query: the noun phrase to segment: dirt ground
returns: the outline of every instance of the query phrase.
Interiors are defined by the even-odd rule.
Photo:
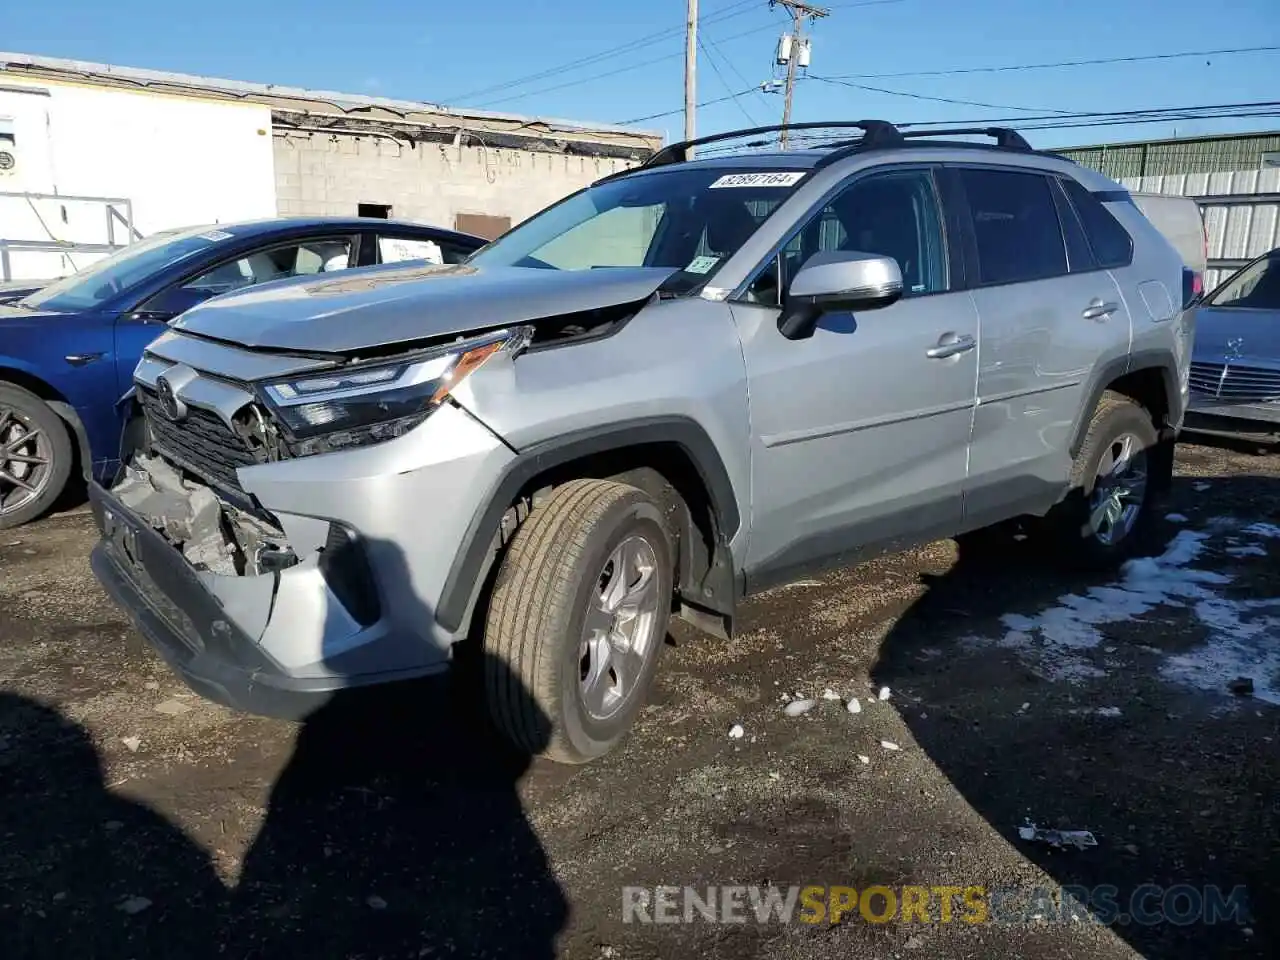
[[[753,957],[1280,957],[1280,566],[1280,457],[1218,447],[1184,446],[1171,504],[1161,513],[1155,554],[1110,577],[1065,576],[1026,542],[962,553],[949,541],[772,592],[747,606],[741,635],[728,645],[676,627],[649,707],[620,751],[584,769],[519,763],[486,733],[465,677],[335,701],[301,725],[239,716],[190,695],[104,598],[86,564],[95,531],[83,507],[0,536],[0,925],[9,958],[82,958]],[[906,886],[974,888],[988,918],[940,910],[944,892],[929,893],[928,921],[890,916],[884,891],[836,923],[787,922],[645,922],[623,909],[627,888],[761,886],[884,887],[897,902]],[[1025,823],[1093,831],[1096,847],[1062,850],[1018,835]],[[1065,917],[1036,897],[1079,886],[1103,921]],[[788,716],[785,699],[815,698],[807,714]],[[1229,691],[1236,676],[1253,679],[1251,697]]]

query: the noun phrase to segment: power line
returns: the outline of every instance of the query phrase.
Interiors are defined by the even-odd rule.
[[[637,38],[626,43],[531,74],[518,77],[482,88],[472,90],[451,98],[447,98],[446,102],[458,102],[464,99],[495,93],[517,86],[596,64],[682,34],[686,28],[682,26],[667,28]],[[729,5],[710,12],[700,19],[700,24],[719,23],[752,12],[756,7],[757,0],[739,0]]]
[[[723,87],[729,94],[735,104],[753,127],[759,125],[759,121],[754,118],[739,99],[737,94],[733,93],[731,88],[723,74],[720,70],[706,45],[698,38],[698,47],[706,54],[707,61]]]
[[[1046,130],[1161,122],[1189,119],[1236,119],[1280,116],[1280,101],[1255,101],[1249,102],[1135,109],[1120,111],[1059,113],[1036,116],[990,117],[933,121],[909,121],[895,124],[902,129],[935,126],[973,126],[1006,123],[1020,124],[1019,130]],[[679,109],[620,122],[622,125],[655,119],[680,113]],[[731,100],[730,95],[699,103],[699,108]],[[737,92],[739,97],[751,90]]]
[[[1280,51],[1280,45],[1261,46],[1178,52],[1132,56],[1087,59],[1041,63],[971,67],[889,73],[841,75],[832,79],[887,79],[952,76],[971,74],[994,73],[1078,67],[1167,60],[1184,58],[1218,56]]]
[[[675,53],[653,58],[573,80],[495,100],[488,101],[480,106],[490,106],[522,99],[586,83],[642,68],[657,63],[683,58],[684,52],[680,51]],[[721,44],[776,28],[775,24],[770,23],[763,26],[737,33],[723,39]]]
[[[615,125],[622,126],[649,121],[679,114],[683,112],[683,107],[677,109],[619,121],[615,121]],[[697,103],[695,107],[700,108],[725,102],[752,92],[757,87],[753,87],[731,93],[726,96],[715,98]]]
[[[955,126],[1012,123],[1022,124],[1019,129],[1034,129],[1024,124],[1037,121],[1058,121],[1136,122],[1144,118],[1156,120],[1173,119],[1208,119],[1266,115],[1280,106],[1280,101],[1254,101],[1234,103],[1133,109],[1118,111],[1082,111],[1066,114],[1051,114],[1039,116],[995,117],[961,120],[923,121],[897,123],[898,127]],[[1185,117],[1181,115],[1192,112],[1205,115],[1197,117]],[[1042,129],[1054,129],[1058,123],[1047,123]]]
[[[865,91],[913,99],[960,105],[984,107],[993,109],[1014,110],[1036,113],[1049,112],[1067,114],[1071,112],[1050,108],[1035,108],[962,99],[927,95],[862,84],[841,78],[807,74],[807,79],[854,88]]]
[[[759,86],[746,78],[733,62],[723,51],[712,37],[705,33],[701,35],[721,59],[741,82],[748,85],[767,105],[767,100]],[[901,2],[901,0],[892,0],[892,2]]]

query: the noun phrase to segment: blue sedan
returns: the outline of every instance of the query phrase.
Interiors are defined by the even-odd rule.
[[[133,371],[145,346],[178,314],[220,293],[283,278],[404,260],[458,263],[486,242],[480,238],[406,222],[366,218],[308,218],[275,220],[168,231],[150,236],[68,277],[49,284],[14,302],[0,303],[0,530],[17,526],[38,517],[57,500],[76,466],[83,475],[109,483],[123,455],[131,404],[120,402],[130,389]]]

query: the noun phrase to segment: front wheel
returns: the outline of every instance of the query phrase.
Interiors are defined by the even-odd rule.
[[[1073,462],[1069,498],[1056,510],[1056,525],[1072,557],[1091,565],[1113,565],[1140,549],[1149,525],[1153,489],[1152,476],[1158,436],[1148,411],[1129,397],[1106,392],[1098,404],[1080,450]]]
[[[625,735],[646,697],[666,635],[673,594],[673,546],[660,510],[649,496],[635,487],[608,480],[575,480],[556,489],[545,503],[536,507],[514,537],[497,576],[487,614],[484,639],[486,692],[490,713],[499,729],[522,750],[567,763],[582,763],[606,753]]]
[[[0,383],[0,529],[14,528],[37,518],[49,509],[62,493],[71,471],[72,451],[69,435],[63,421],[37,396],[12,384]]]

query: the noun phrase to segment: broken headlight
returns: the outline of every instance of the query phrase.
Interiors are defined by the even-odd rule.
[[[416,427],[471,374],[501,350],[520,350],[530,339],[526,328],[502,330],[434,348],[390,361],[354,364],[350,367],[275,381],[263,386],[262,396],[292,437],[295,453],[302,456],[393,439]]]

